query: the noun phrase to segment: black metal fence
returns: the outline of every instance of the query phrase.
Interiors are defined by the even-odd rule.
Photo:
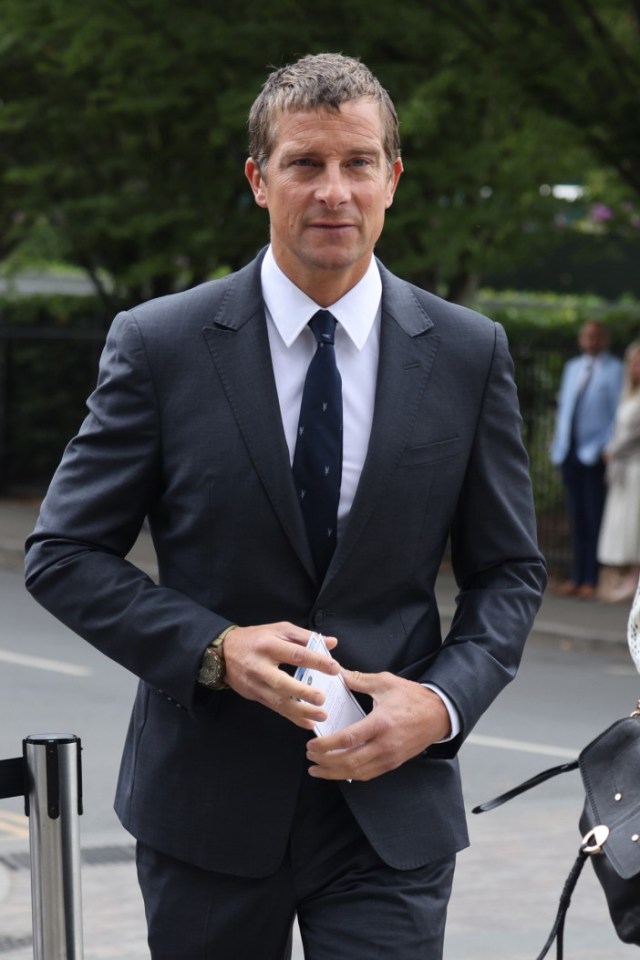
[[[549,451],[555,424],[557,392],[564,363],[575,350],[529,346],[525,343],[512,343],[511,348],[516,370],[516,378],[523,422],[523,437],[530,459],[530,469],[536,505],[539,541],[551,571],[564,575],[568,571],[571,558],[568,521],[562,484],[558,469],[550,463]]]
[[[103,324],[91,329],[7,326],[0,325],[0,495],[38,495],[44,491],[68,440],[76,431],[85,413],[85,400],[95,383],[97,360],[106,335]],[[556,395],[563,364],[571,350],[566,347],[543,348],[523,342],[513,335],[511,341],[523,420],[524,441],[529,452],[538,519],[540,542],[551,568],[563,573],[569,561],[568,533],[562,488],[557,472],[549,462],[548,451],[554,424]]]
[[[98,357],[105,339],[104,328],[80,329],[58,327],[0,326],[0,495],[43,493],[60,458],[66,442],[76,431],[85,413],[85,400],[95,384]]]

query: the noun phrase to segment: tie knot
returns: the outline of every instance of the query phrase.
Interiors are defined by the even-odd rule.
[[[335,331],[337,323],[336,319],[329,311],[323,310],[319,310],[310,320],[308,324],[314,334],[318,344],[334,344]]]

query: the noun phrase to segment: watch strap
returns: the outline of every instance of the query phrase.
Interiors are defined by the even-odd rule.
[[[219,649],[222,645],[225,639],[229,632],[236,628],[237,624],[230,624],[219,633],[209,645],[211,647]]]

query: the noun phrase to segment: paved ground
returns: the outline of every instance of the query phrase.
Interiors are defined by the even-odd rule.
[[[509,816],[472,818],[472,843],[450,912],[451,946],[446,952],[447,960],[533,960],[544,939],[545,929],[551,924],[556,898],[575,851],[575,841],[547,803],[544,809],[525,801],[515,804]],[[108,843],[83,852],[83,917],[86,960],[143,960],[147,957],[142,910],[132,860],[133,846],[127,842],[110,849]],[[548,593],[533,629],[535,638],[568,647],[584,644],[625,647],[628,604],[606,605],[598,602],[559,599]],[[27,839],[16,839],[0,847],[0,954],[11,960],[32,959],[28,850]],[[590,871],[585,871],[582,896],[572,911],[569,956],[578,960],[624,960],[632,951],[602,932],[608,925],[601,894]],[[38,505],[34,502],[0,500],[0,566],[15,567],[21,564],[24,538],[33,526]],[[453,612],[455,587],[451,577],[444,572],[439,583],[439,599],[445,617]],[[148,570],[153,570],[153,556],[147,536],[142,535],[133,558]],[[486,885],[486,864],[490,861],[498,884]],[[299,939],[294,949],[294,960],[302,959]],[[557,854],[549,867],[549,850]],[[389,960],[402,960],[401,947],[396,957]]]

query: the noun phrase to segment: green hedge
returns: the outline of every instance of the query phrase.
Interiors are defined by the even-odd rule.
[[[0,300],[0,393],[3,415],[0,419],[0,493],[43,492],[68,440],[76,431],[85,413],[85,400],[95,383],[97,362],[108,324],[100,303],[92,298],[56,295]]]
[[[527,345],[549,349],[556,347],[563,353],[569,350],[575,351],[578,329],[588,319],[598,319],[606,324],[610,332],[612,350],[621,354],[630,341],[640,336],[640,302],[632,299],[611,303],[593,296],[578,296],[547,294],[481,291],[473,304],[474,308],[503,324],[513,345]]]
[[[106,330],[111,318],[107,313],[103,301],[96,297],[61,294],[0,297],[0,331],[6,328],[53,328],[63,330]]]

